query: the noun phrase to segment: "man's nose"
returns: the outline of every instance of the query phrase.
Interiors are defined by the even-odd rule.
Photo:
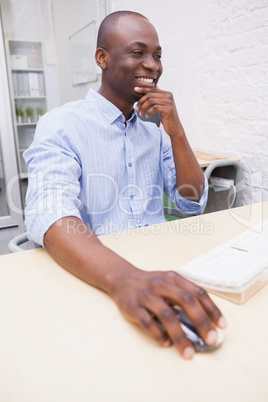
[[[144,59],[142,65],[145,69],[150,69],[151,71],[155,71],[159,69],[159,67],[155,60],[153,56],[147,55]]]

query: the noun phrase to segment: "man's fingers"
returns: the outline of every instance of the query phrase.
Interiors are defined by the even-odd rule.
[[[156,100],[156,99],[150,97],[137,105],[136,109],[140,114],[142,117],[145,113],[148,118],[155,113],[160,113],[158,114],[165,113],[163,114],[172,112],[172,111],[169,107],[165,99],[160,98]]]
[[[135,317],[129,320],[136,322],[151,338],[152,338],[161,346],[162,346],[166,347],[171,346],[171,342],[164,330],[158,325],[152,315],[144,308],[139,308],[135,313]]]
[[[160,303],[155,302],[151,304],[150,310],[158,318],[154,318],[147,310],[143,309],[139,309],[138,318],[138,323],[145,331],[152,338],[162,346],[167,347],[173,343],[176,347],[183,358],[187,359],[191,359],[195,353],[194,348],[190,341],[186,337],[183,331],[180,326],[178,319],[173,309],[161,301]]]
[[[139,101],[136,107],[136,109],[142,117],[147,111],[147,117],[149,118],[152,114],[157,113],[165,113],[163,112],[171,113],[174,109],[173,98],[171,94],[167,92],[162,91],[157,88],[146,88],[136,87],[137,91],[144,94],[144,95]]]
[[[128,308],[124,312],[127,318],[132,322],[137,324],[153,339],[161,346],[166,347],[170,346],[173,343],[176,347],[183,358],[187,359],[191,359],[195,352],[194,348],[190,341],[187,338],[179,323],[179,321],[173,308],[171,307],[161,298],[156,297],[151,294],[147,294],[145,300],[143,300],[143,307],[139,307],[136,303],[128,303]]]
[[[149,119],[153,114],[157,113],[162,114],[160,113],[164,111],[162,111],[160,106],[159,105],[155,105],[149,108],[149,106],[144,106],[146,107],[141,108],[139,112],[141,116],[145,115],[146,113],[146,117]]]
[[[161,299],[155,301],[154,306],[151,306],[151,310],[154,310],[156,316],[159,320],[161,324],[165,329],[170,338],[182,357],[188,359],[192,358],[195,352],[194,348],[190,341],[187,338],[185,334],[180,325],[180,323],[174,310],[174,309],[167,304]]]
[[[158,102],[163,98],[164,92],[159,90],[158,88],[140,87],[135,87],[134,89],[135,91],[144,95],[139,101],[136,107],[136,110],[139,111],[142,107],[145,102],[149,100],[147,99],[151,97],[154,99],[154,103],[156,98]]]
[[[147,94],[148,92],[152,92],[153,91],[158,90],[158,87],[136,87],[134,88],[135,92]]]
[[[151,283],[153,294],[161,295],[160,300],[165,300],[173,305],[177,305],[181,307],[189,317],[196,327],[205,342],[209,344],[214,344],[217,340],[217,332],[213,323],[217,324],[223,320],[224,320],[220,311],[209,297],[205,290],[198,287],[176,273],[174,272],[170,272],[164,277],[159,277]],[[155,312],[158,317],[160,316]]]
[[[199,300],[202,305],[208,314],[209,316],[216,325],[221,328],[225,328],[227,325],[227,323],[220,310],[214,303],[207,293],[202,288],[198,287],[197,288],[196,293]]]
[[[181,307],[196,327],[201,336],[207,344],[212,344],[216,343],[217,339],[217,333],[213,324],[207,313],[194,294],[187,290],[171,285],[163,284],[163,286],[160,285],[157,290],[157,294],[161,294],[161,298],[167,300],[173,305],[177,305]],[[173,316],[175,316],[175,312]]]
[[[169,346],[171,340],[184,358],[190,359],[194,355],[194,350],[193,346],[184,333],[181,327],[175,311],[172,306],[178,306],[182,308],[185,313],[193,323],[203,339],[208,344],[215,344],[217,340],[217,332],[215,328],[215,324],[222,328],[226,326],[225,321],[220,311],[209,297],[206,291],[190,282],[174,271],[168,272],[137,272],[131,277],[127,276],[126,286],[120,287],[115,295],[119,306],[126,318],[142,327],[150,337],[154,339],[162,346]]]
[[[228,325],[222,313],[209,296],[207,292],[202,288],[194,284],[181,276],[181,275],[174,273],[175,282],[178,286],[182,286],[186,289],[192,294],[196,296],[199,301],[208,315],[217,326],[221,328],[224,328]]]

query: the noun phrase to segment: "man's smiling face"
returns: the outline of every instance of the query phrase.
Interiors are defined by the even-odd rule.
[[[158,36],[154,27],[147,19],[137,16],[124,16],[120,17],[115,26],[112,33],[112,44],[107,51],[107,60],[106,58],[107,67],[105,73],[105,86],[109,93],[110,100],[119,96],[121,100],[129,104],[132,104],[140,99],[143,95],[135,92],[134,87],[147,87],[154,88],[156,85],[162,73],[161,52]]]

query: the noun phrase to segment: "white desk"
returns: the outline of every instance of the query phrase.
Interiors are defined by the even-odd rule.
[[[267,344],[268,316],[268,286],[265,287],[243,305],[239,306],[220,298],[213,296],[229,322],[222,348],[210,354],[196,354],[193,361],[184,361],[173,347],[166,349],[160,347],[139,329],[125,320],[107,295],[85,284],[62,269],[41,248],[0,257],[0,402],[95,402],[99,401],[126,402],[132,401],[177,402],[268,402],[268,348]],[[147,269],[172,269],[245,229],[239,220],[251,226],[261,220],[261,205],[250,208],[254,218],[250,219],[249,206],[171,222],[158,226],[146,228],[119,235],[108,235],[101,238],[104,243],[140,267]],[[268,202],[264,206],[264,216],[268,218]]]
[[[197,151],[193,151],[198,161],[201,168],[205,168],[209,166],[211,163],[223,160],[235,160],[240,163],[240,159],[239,158],[235,158],[223,155],[216,154],[199,151],[195,150]]]

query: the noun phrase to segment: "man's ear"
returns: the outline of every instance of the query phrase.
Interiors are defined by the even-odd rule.
[[[95,53],[95,59],[97,64],[102,70],[106,70],[107,66],[106,60],[107,58],[107,51],[105,49],[101,48],[97,48],[96,52]]]

